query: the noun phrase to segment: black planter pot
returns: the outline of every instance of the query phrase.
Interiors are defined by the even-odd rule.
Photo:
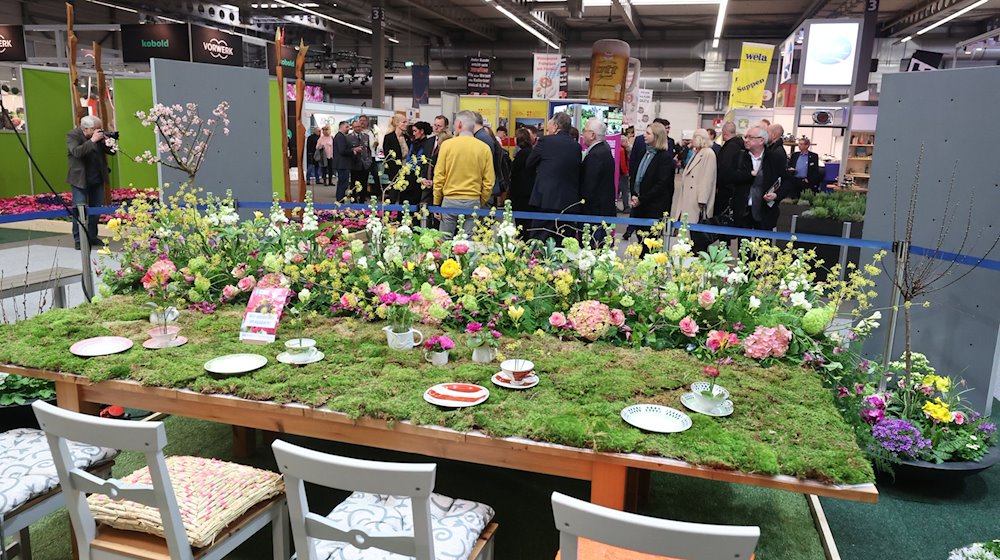
[[[30,402],[23,405],[18,405],[0,406],[0,432],[4,432],[17,428],[34,428],[38,430],[39,426]],[[55,398],[47,401],[51,404],[55,404]]]
[[[843,222],[825,219],[810,218],[799,216],[796,225],[796,233],[841,237],[843,232]],[[826,280],[826,271],[835,265],[839,263],[841,247],[837,246],[796,241],[795,245],[807,250],[815,249],[818,258],[823,260],[823,269],[817,269],[817,279]],[[860,222],[852,222],[850,239],[862,239],[864,221]],[[847,262],[852,262],[857,265],[860,259],[860,248],[848,248],[847,257]]]
[[[987,455],[977,462],[971,461],[960,461],[937,463],[922,461],[906,461],[894,466],[895,476],[897,481],[913,482],[942,483],[954,482],[978,473],[1000,462],[1000,447],[993,446]]]
[[[776,225],[777,231],[782,232],[789,232],[793,215],[796,216],[807,210],[811,209],[811,205],[799,204],[789,204],[781,203],[778,221]]]

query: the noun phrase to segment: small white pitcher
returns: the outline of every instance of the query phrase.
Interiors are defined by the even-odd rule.
[[[410,350],[423,342],[424,336],[419,330],[411,329],[403,333],[397,333],[393,331],[391,326],[386,326],[382,328],[386,334],[389,347],[395,350]],[[414,334],[420,337],[418,340],[414,340]]]
[[[494,350],[490,347],[484,345],[473,349],[472,356],[472,361],[476,363],[483,363],[483,364],[492,362],[494,355]]]
[[[445,366],[448,362],[449,358],[449,351],[445,351],[437,352],[433,352],[429,351],[425,352],[425,359],[433,365],[437,367],[441,367]]]

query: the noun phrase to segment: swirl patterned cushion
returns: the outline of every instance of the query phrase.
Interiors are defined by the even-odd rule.
[[[199,548],[211,545],[219,533],[257,504],[285,492],[281,474],[215,459],[185,456],[174,456],[165,458],[168,473],[177,501],[186,535],[191,546]],[[113,500],[106,495],[94,494],[87,499],[96,520],[117,529],[137,531],[164,537],[159,511],[155,508],[127,500]],[[123,483],[151,485],[151,479],[147,466],[121,479]]]
[[[37,429],[20,428],[8,431],[0,434],[0,518],[32,499],[54,489],[59,483],[58,476],[45,433]],[[113,459],[117,454],[117,450],[79,443],[70,442],[69,446],[75,467],[86,469],[102,462]]]
[[[436,493],[431,495],[431,526],[436,560],[464,560],[468,558],[479,536],[494,516],[494,511],[490,506],[472,501],[450,498]],[[362,531],[370,536],[413,535],[413,518],[410,498],[355,492],[326,516],[339,528],[346,531],[353,529]],[[318,559],[325,560],[403,560],[411,558],[373,548],[362,550],[343,542],[313,540],[312,545]]]

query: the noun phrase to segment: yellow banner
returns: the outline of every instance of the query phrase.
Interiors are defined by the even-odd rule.
[[[763,103],[763,96],[775,46],[756,43],[743,43],[740,61],[738,84],[735,78],[730,99],[730,107],[760,107]]]
[[[730,111],[735,108],[741,108],[734,105],[734,101],[736,98],[736,93],[738,85],[739,68],[734,68],[731,72],[732,78],[732,82],[729,97],[730,103],[729,107]]]

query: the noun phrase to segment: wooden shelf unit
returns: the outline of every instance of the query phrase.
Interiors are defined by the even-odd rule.
[[[844,175],[853,179],[854,190],[867,192],[873,155],[875,136],[873,132],[853,132],[850,139],[847,163]]]

